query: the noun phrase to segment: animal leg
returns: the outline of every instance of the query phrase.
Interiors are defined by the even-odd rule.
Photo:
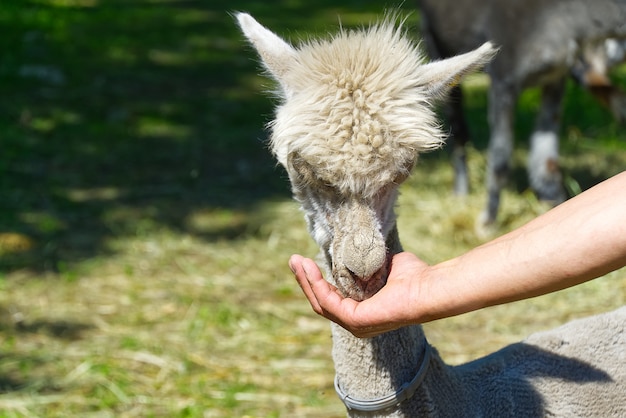
[[[469,192],[469,179],[466,152],[466,144],[470,141],[469,130],[464,116],[463,107],[462,89],[458,86],[452,90],[447,104],[445,108],[450,127],[450,134],[452,137],[452,162],[454,170],[454,194],[461,196],[466,196]]]
[[[500,203],[501,190],[508,180],[513,143],[513,122],[516,94],[513,88],[495,83],[492,76],[492,85],[489,91],[489,101],[488,106],[490,133],[490,138],[488,150],[488,159],[486,183],[488,198],[487,207],[480,219],[484,225],[492,224],[496,219]]]
[[[461,86],[456,86],[450,90],[445,104],[443,108],[450,130],[449,136],[452,149],[451,154],[452,165],[454,170],[454,180],[453,191],[455,195],[462,196],[468,195],[469,191],[469,180],[466,156],[466,145],[470,139],[469,130],[464,116],[463,107],[463,96]],[[422,13],[421,32],[425,47],[431,60],[440,60],[452,56],[446,53],[444,48],[438,38],[438,31],[432,26],[428,16],[428,12]],[[419,6],[423,8],[428,6],[427,2]]]
[[[562,184],[562,177],[559,165],[559,141],[558,136],[561,114],[561,106],[565,85],[565,78],[554,83],[544,86],[542,90],[542,101],[535,128],[530,140],[530,152],[528,162],[528,173],[531,188],[535,191],[540,200],[548,201],[554,204],[558,204],[564,201],[566,197]]]

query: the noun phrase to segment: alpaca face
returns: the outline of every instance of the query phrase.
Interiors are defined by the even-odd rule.
[[[339,184],[325,180],[318,175],[319,170],[297,155],[291,155],[288,166],[294,196],[301,204],[304,211],[310,233],[320,247],[331,275],[329,279],[345,294],[357,300],[362,300],[373,295],[385,284],[389,268],[391,252],[398,252],[398,245],[394,231],[396,220],[393,208],[397,195],[397,187],[407,177],[409,168],[396,173],[395,180],[384,185],[378,190],[364,190],[360,193],[343,192]],[[337,179],[341,178],[346,173],[337,173]]]
[[[246,13],[236,16],[244,33],[258,51],[266,68],[279,82],[282,102],[272,123],[271,148],[279,162],[287,169],[295,198],[300,202],[305,213],[311,235],[319,245],[325,257],[332,281],[345,295],[360,300],[371,296],[385,284],[391,253],[399,251],[393,208],[397,195],[397,186],[407,178],[419,153],[438,147],[444,138],[432,108],[432,100],[440,98],[466,73],[483,65],[496,52],[489,43],[470,53],[435,63],[425,64],[417,49],[390,20],[362,31],[342,32],[328,40],[312,41],[296,49],[262,26]]]

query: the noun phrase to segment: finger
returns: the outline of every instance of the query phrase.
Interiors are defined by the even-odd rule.
[[[303,268],[303,262],[305,258],[299,255],[295,254],[290,257],[289,264],[290,268],[294,274],[297,281],[299,285],[312,307],[314,311],[320,315],[323,315],[323,312],[312,289],[308,279],[307,274]]]
[[[297,255],[293,255],[289,261],[290,268],[294,273],[299,284],[316,313],[340,325],[358,337],[362,337],[369,336],[371,331],[366,329],[360,330],[352,326],[354,313],[358,302],[349,298],[344,298],[338,289],[326,281],[323,277],[318,267],[313,260]]]
[[[324,279],[318,267],[313,260],[304,258],[301,264],[306,284],[310,290],[312,302],[315,312],[329,319],[334,319],[328,316],[327,311],[319,302],[329,294],[336,294],[337,289]]]
[[[321,275],[315,264],[312,260],[304,259],[302,265],[303,270],[310,286],[321,309],[323,316],[336,322],[345,327],[347,323],[351,322],[353,313],[358,303],[354,300],[343,296],[336,287],[328,283]]]

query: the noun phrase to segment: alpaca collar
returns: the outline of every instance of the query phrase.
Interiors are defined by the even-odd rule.
[[[398,406],[404,401],[411,398],[424,379],[427,372],[431,356],[431,346],[426,341],[422,361],[418,370],[414,378],[409,382],[404,383],[396,392],[381,398],[369,400],[357,399],[351,397],[343,391],[336,375],[334,381],[335,390],[342,401],[349,410],[354,410],[364,412],[373,412],[382,411],[389,408]]]

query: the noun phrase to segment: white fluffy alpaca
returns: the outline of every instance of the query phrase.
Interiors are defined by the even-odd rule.
[[[440,98],[466,74],[483,66],[496,52],[489,42],[473,52],[426,65],[414,44],[390,20],[361,31],[342,31],[326,40],[309,41],[296,49],[256,22],[251,16],[242,13],[237,16],[241,29],[259,53],[267,70],[279,83],[283,100],[272,124],[271,149],[289,174],[294,197],[302,204],[311,234],[321,248],[330,280],[346,295],[358,300],[370,297],[385,284],[390,257],[401,250],[394,211],[398,186],[406,179],[419,153],[439,146],[444,138],[432,109],[432,102]],[[529,417],[546,416],[578,417],[583,416],[610,417],[626,416],[626,338],[624,334],[626,307],[612,313],[567,324],[559,329],[536,335],[479,360],[458,367],[447,366],[427,342],[421,326],[410,326],[369,339],[358,339],[338,326],[332,326],[337,391],[351,416]]]

